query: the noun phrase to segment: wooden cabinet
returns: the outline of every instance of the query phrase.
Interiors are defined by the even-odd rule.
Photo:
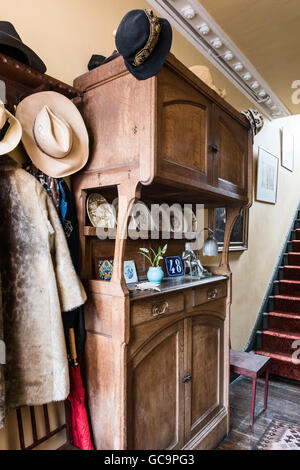
[[[212,184],[212,153],[211,149],[212,141],[212,119],[213,103],[179,75],[175,75],[172,70],[165,68],[157,78],[158,100],[157,106],[158,114],[157,122],[158,142],[157,156],[158,160],[157,173],[159,179],[177,181],[197,188]]]
[[[87,334],[86,356],[87,396],[95,446],[99,449],[210,449],[215,447],[229,431],[229,324],[231,297],[231,275],[228,259],[229,243],[232,229],[242,207],[252,205],[252,135],[247,119],[230,106],[174,57],[170,55],[160,73],[148,80],[138,81],[129,73],[121,56],[77,79],[73,82],[82,95],[81,109],[90,134],[90,158],[85,168],[74,176],[73,184],[78,212],[82,258],[82,277],[89,296],[84,310]],[[173,237],[166,242],[160,232],[159,239],[133,240],[126,231],[132,206],[137,198],[148,204],[204,204],[210,207],[227,207],[223,250],[219,266],[209,267],[213,277],[201,280],[184,278],[163,281],[161,293],[130,293],[124,281],[123,260],[135,260],[140,279],[146,274],[145,260],[137,255],[139,247],[156,248],[168,242],[168,256],[181,255],[187,240]],[[117,228],[114,239],[99,240],[95,228],[88,226],[86,199],[93,192],[101,193],[110,203],[118,196]],[[113,259],[113,274],[110,282],[97,280],[99,259]]]
[[[153,319],[149,325],[147,317],[139,327],[133,327],[132,336],[135,349],[131,353],[128,365],[127,387],[128,391],[128,448],[133,449],[180,449],[187,445],[199,445],[199,434],[204,433],[208,423],[225,415],[225,403],[224,388],[225,384],[224,367],[225,358],[224,331],[225,320],[224,309],[224,300],[226,296],[226,281],[207,287],[201,286],[179,294],[185,298],[185,308],[172,313],[166,311],[159,319]],[[151,299],[134,302],[131,310],[144,310],[143,304],[160,305],[161,301],[160,295],[156,301]],[[164,295],[164,304],[172,304],[178,293]],[[217,296],[218,300],[208,301],[212,290],[218,292]],[[194,307],[187,302],[190,297],[197,299],[198,307]]]
[[[156,449],[161,450],[166,449],[173,450],[182,448],[184,443],[184,386],[182,379],[184,372],[184,331],[182,320],[164,329],[148,342],[128,364],[128,448],[138,450]]]
[[[186,385],[186,400],[185,425],[186,441],[188,442],[204,428],[206,424],[210,421],[221,411],[224,406],[224,396],[223,392],[224,382],[224,319],[211,315],[202,314],[188,319],[186,322],[186,334],[187,362],[186,369],[191,376],[191,380]]]
[[[125,167],[132,173],[136,170],[143,185],[163,184],[168,187],[194,190],[206,200],[218,202],[225,201],[248,203],[252,186],[252,134],[249,123],[243,115],[235,110],[174,57],[170,55],[159,75],[145,81],[138,81],[128,73],[121,57],[82,76],[75,80],[75,85],[84,92],[83,101],[83,115],[92,135],[92,148],[91,156],[85,170],[101,174],[105,171],[118,171]]]
[[[214,145],[213,143],[214,153],[213,165],[214,171],[214,184],[220,190],[237,194],[243,197],[247,197],[248,175],[248,163],[249,141],[249,132],[238,120],[234,119],[226,112],[215,106],[214,109]]]

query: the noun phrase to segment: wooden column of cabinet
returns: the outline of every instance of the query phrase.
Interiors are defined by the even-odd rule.
[[[139,82],[127,71],[120,57],[76,79],[74,85],[82,94],[81,109],[91,137],[91,150],[88,164],[73,180],[79,218],[82,256],[82,277],[88,293],[85,315],[87,334],[86,356],[87,392],[95,446],[99,449],[211,449],[227,434],[229,427],[229,326],[231,295],[231,275],[228,263],[228,250],[231,231],[242,207],[252,204],[252,135],[247,120],[218,96],[171,54],[158,76]],[[130,209],[136,200],[152,203],[189,203],[228,208],[223,254],[220,265],[211,269],[213,277],[203,280],[183,278],[176,281],[164,280],[161,292],[129,293],[123,278],[123,261],[134,258],[140,277],[146,274],[146,265],[137,252],[140,246],[155,247],[165,242],[161,240],[129,240],[126,235]],[[95,228],[89,227],[86,211],[86,198],[92,192],[100,192],[111,202],[117,195],[119,199],[118,222],[115,240],[98,240]],[[97,280],[97,259],[114,259],[114,270],[111,282]],[[185,240],[168,240],[168,255],[182,254]]]

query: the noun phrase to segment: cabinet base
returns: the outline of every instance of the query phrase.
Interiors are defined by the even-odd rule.
[[[228,419],[228,415],[227,411],[223,408],[215,417],[215,418],[211,421],[195,436],[184,446],[183,450],[211,450],[215,449],[222,440],[226,437],[229,432]]]

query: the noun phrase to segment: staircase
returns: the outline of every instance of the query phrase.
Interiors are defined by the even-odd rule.
[[[271,369],[271,373],[284,377],[300,381],[300,212],[299,207],[290,230],[282,252],[265,300],[262,311],[259,317],[255,333],[255,350],[257,354],[271,357],[273,359]]]

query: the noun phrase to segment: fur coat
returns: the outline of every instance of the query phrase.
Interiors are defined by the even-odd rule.
[[[53,204],[46,192],[35,178],[20,168],[18,164],[7,156],[0,156],[0,274],[2,281],[2,295],[3,333],[6,346],[6,364],[1,366],[4,370],[4,380],[0,375],[0,428],[3,424],[5,413],[14,408],[25,405],[38,405],[66,399],[69,392],[69,381],[68,366],[61,314],[62,311],[70,311],[82,305],[86,299],[86,295],[73,267],[64,232]]]

